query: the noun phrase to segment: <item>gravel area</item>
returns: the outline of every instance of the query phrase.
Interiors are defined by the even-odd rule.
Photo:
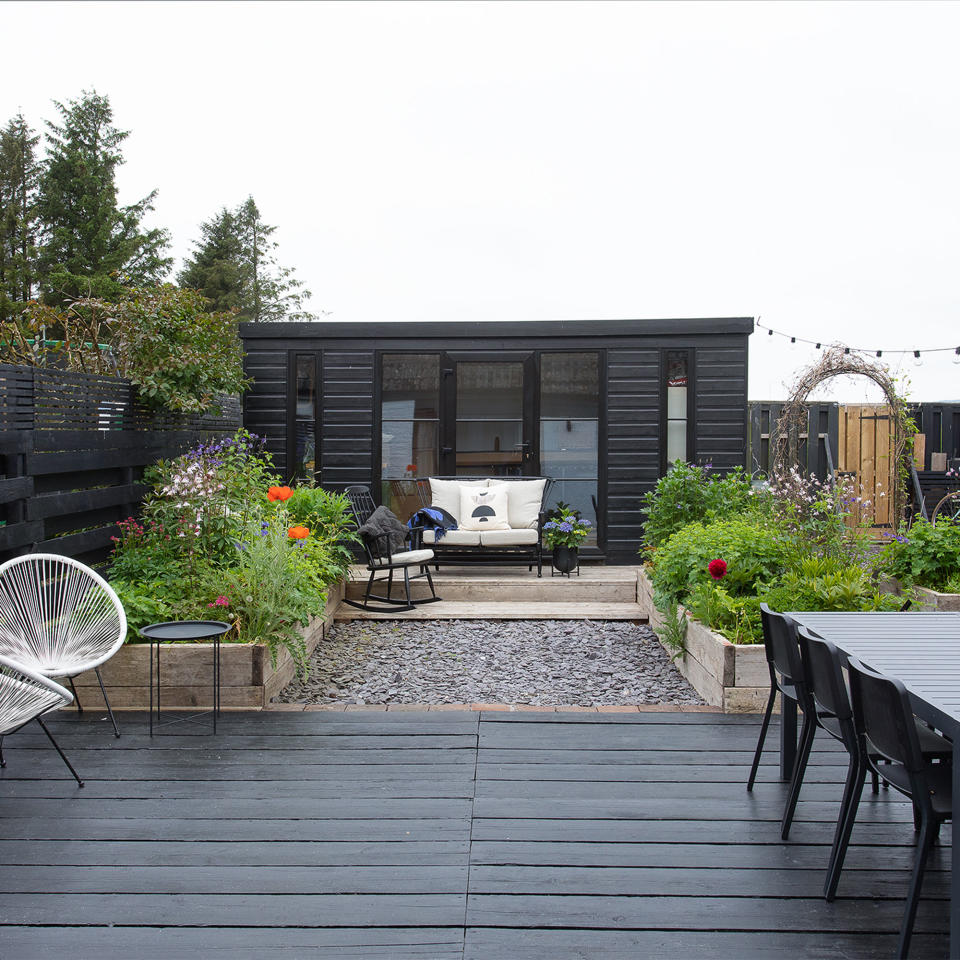
[[[274,702],[319,704],[340,703],[369,704],[404,703],[440,704],[477,702],[515,704],[599,706],[651,703],[700,704],[704,702],[673,665],[649,626],[620,621],[476,621],[354,621],[336,624],[311,657],[309,680],[292,682]]]

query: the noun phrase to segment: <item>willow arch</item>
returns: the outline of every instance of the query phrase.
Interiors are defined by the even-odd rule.
[[[891,451],[893,456],[892,483],[892,514],[895,530],[903,520],[907,499],[907,482],[911,464],[910,439],[913,433],[908,428],[909,415],[905,401],[898,393],[888,367],[855,353],[850,353],[844,345],[834,344],[824,350],[818,362],[801,372],[793,386],[790,398],[784,406],[777,421],[772,472],[775,476],[785,474],[794,466],[799,465],[799,442],[808,422],[807,399],[816,388],[827,381],[839,376],[865,376],[880,387],[891,409],[892,421]]]

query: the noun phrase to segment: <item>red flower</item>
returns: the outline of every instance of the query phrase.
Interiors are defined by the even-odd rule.
[[[300,540],[309,537],[310,533],[309,529],[303,526],[291,526],[288,530],[288,536],[292,539]]]
[[[708,570],[711,576],[715,580],[719,580],[725,577],[727,573],[727,564],[725,560],[718,558],[717,559],[711,560],[708,565]]]
[[[284,501],[290,498],[293,492],[289,486],[271,486],[267,492],[268,500],[272,502],[277,500]]]

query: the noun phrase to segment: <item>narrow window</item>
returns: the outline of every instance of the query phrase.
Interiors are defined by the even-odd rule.
[[[687,462],[690,454],[688,447],[688,383],[689,351],[666,351],[666,464],[668,468],[678,460]]]
[[[295,360],[296,379],[295,420],[295,437],[294,460],[292,474],[293,479],[315,479],[317,468],[316,422],[317,408],[317,354],[309,354],[297,354]]]

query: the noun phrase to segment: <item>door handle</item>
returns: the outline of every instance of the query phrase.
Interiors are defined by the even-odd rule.
[[[441,447],[441,454],[450,454],[454,451],[452,447]]]

